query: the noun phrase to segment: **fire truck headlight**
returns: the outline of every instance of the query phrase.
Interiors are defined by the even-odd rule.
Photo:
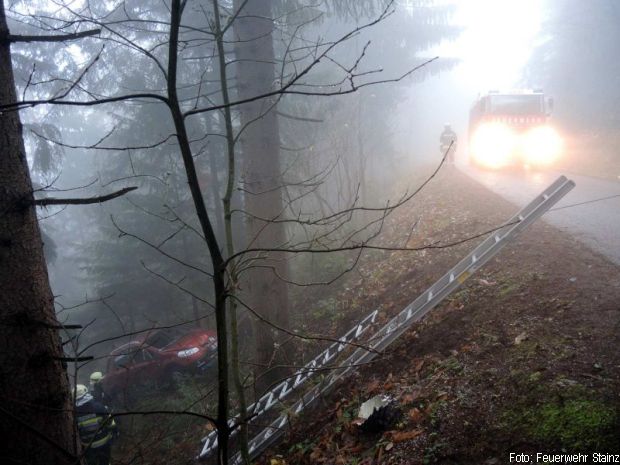
[[[516,147],[516,136],[513,130],[505,124],[499,123],[485,123],[478,127],[473,136],[471,144],[471,150],[474,161],[479,164],[485,167],[498,169],[510,164]]]
[[[532,129],[525,134],[522,141],[522,148],[525,159],[528,164],[542,166],[551,164],[557,159],[561,152],[563,143],[559,134],[552,128],[548,126],[540,126]]]

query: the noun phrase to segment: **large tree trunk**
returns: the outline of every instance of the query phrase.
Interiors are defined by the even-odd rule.
[[[263,99],[240,106],[242,157],[242,178],[245,190],[245,210],[251,215],[264,219],[281,218],[283,206],[281,190],[282,181],[279,148],[280,142],[278,122],[273,99]],[[249,0],[234,23],[235,53],[237,61],[237,79],[239,98],[246,99],[274,90],[276,65],[274,60],[272,8],[272,0]],[[248,295],[248,303],[259,316],[279,327],[289,328],[289,318],[287,285],[281,278],[288,279],[288,266],[284,254],[270,252],[268,258],[263,258],[253,263],[255,267],[246,273],[243,286]],[[256,339],[257,363],[265,370],[258,383],[259,388],[268,386],[287,372],[280,366],[286,363],[283,349],[278,350],[278,332],[272,325],[259,322],[255,332]],[[248,217],[247,226],[247,246],[253,248],[271,248],[284,246],[286,238],[284,224],[270,224],[260,219]],[[235,7],[239,8],[243,1],[235,0]]]
[[[73,421],[70,391],[65,369],[60,359],[63,355],[42,246],[33,200],[32,187],[22,137],[22,127],[17,111],[0,113],[0,397],[0,430],[3,463],[48,464],[76,464],[76,434]],[[9,44],[1,39],[8,35],[4,6],[0,3],[0,105],[16,101]]]

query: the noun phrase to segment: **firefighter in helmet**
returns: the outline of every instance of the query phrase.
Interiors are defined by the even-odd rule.
[[[91,374],[89,380],[89,392],[95,400],[100,402],[104,402],[104,394],[101,382],[103,378],[103,374],[101,372],[97,371]]]
[[[89,465],[109,465],[111,453],[111,445],[113,440],[117,434],[116,425],[108,408],[100,402],[94,399],[84,384],[78,384],[75,389],[75,414],[80,438],[84,452],[85,461]]]
[[[454,156],[456,149],[457,139],[457,135],[452,129],[450,124],[445,124],[444,129],[440,137],[440,149],[442,156],[446,156],[446,162],[452,164],[454,163]]]

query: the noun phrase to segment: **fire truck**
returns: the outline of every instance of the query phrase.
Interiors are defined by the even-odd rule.
[[[553,105],[553,100],[546,97],[541,90],[518,90],[507,92],[493,91],[479,97],[471,109],[469,124],[469,155],[470,163],[486,169],[502,169],[512,167],[541,168],[553,165],[562,154],[562,139],[558,133],[549,123],[549,118]]]

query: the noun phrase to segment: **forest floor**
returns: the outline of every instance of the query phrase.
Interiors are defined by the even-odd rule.
[[[418,324],[413,327],[376,360],[343,382],[319,406],[295,419],[282,442],[265,453],[256,463],[272,465],[332,464],[337,465],[404,464],[509,464],[509,453],[620,453],[620,269],[561,231],[540,220],[518,237]],[[478,244],[481,238],[445,249],[416,252],[373,252],[365,255],[354,272],[297,304],[314,311],[322,322],[309,328],[337,335],[374,308],[379,308],[382,322],[395,315]],[[385,221],[383,242],[413,247],[432,242],[449,243],[489,230],[510,218],[518,209],[452,168],[445,168],[417,197]],[[387,432],[372,434],[362,433],[353,423],[361,403],[377,394],[388,394],[397,400],[404,416]],[[341,310],[335,314],[320,309],[336,302]]]
[[[294,465],[465,464],[488,465],[509,463],[509,453],[620,453],[620,269],[570,236],[544,222],[544,217],[525,231],[379,357],[340,384],[312,410],[294,418],[282,441],[255,460],[258,465]],[[355,267],[330,285],[292,288],[291,302],[297,310],[291,326],[301,331],[338,337],[371,311],[379,308],[379,326],[400,311],[482,241],[481,237],[454,246],[412,252],[375,250],[364,252]],[[418,247],[429,243],[440,246],[477,236],[503,223],[519,210],[452,167],[444,167],[420,193],[385,219],[378,245]],[[151,415],[127,418],[121,426],[121,441],[114,448],[114,464],[192,464],[200,446],[199,439],[209,433],[208,423],[196,417]],[[362,433],[354,423],[360,404],[378,393],[393,396],[403,414],[399,422],[383,433]],[[202,379],[191,379],[173,394],[156,395],[141,404],[139,410],[184,410],[199,393],[207,398],[213,386]],[[347,256],[327,254],[308,256],[297,267],[313,280],[328,281],[356,260],[354,252]],[[304,342],[291,362],[308,361],[325,345]],[[414,188],[427,178],[421,172],[412,175],[410,185]]]

